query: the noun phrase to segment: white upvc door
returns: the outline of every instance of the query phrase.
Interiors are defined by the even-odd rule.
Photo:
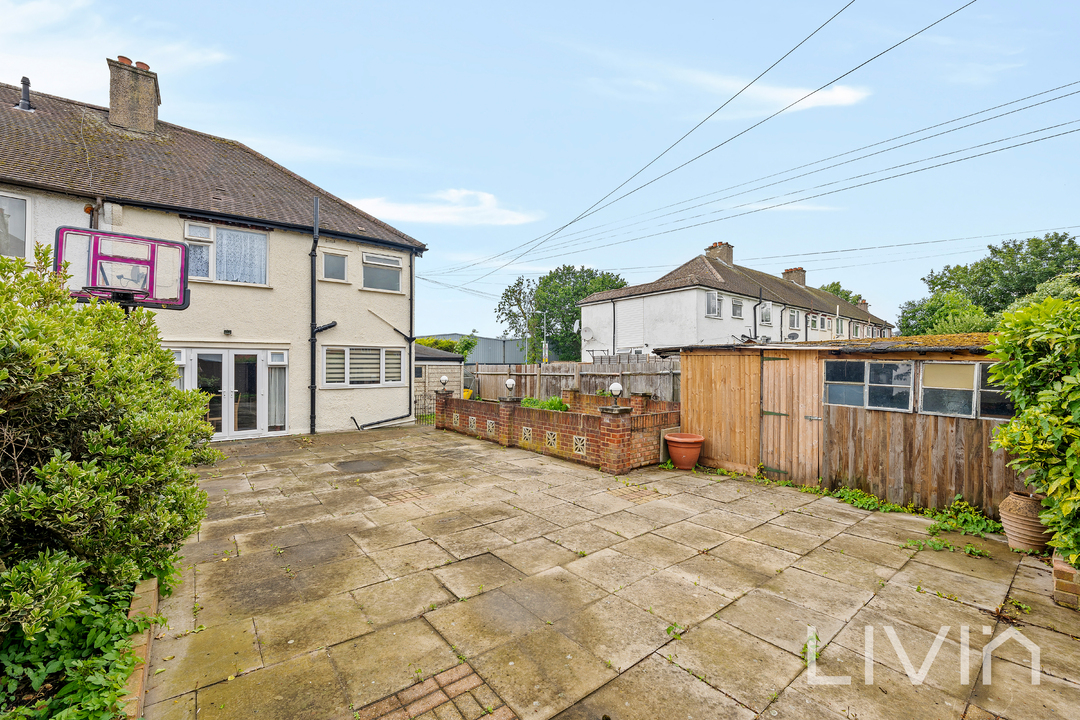
[[[211,395],[207,419],[214,427],[214,440],[259,436],[267,432],[267,373],[266,350],[195,349],[190,351],[191,361],[187,369],[190,382],[185,386],[197,388]]]

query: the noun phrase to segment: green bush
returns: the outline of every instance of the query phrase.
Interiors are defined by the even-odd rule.
[[[992,357],[998,361],[991,369],[993,380],[1005,387],[1015,407],[1014,418],[995,432],[994,447],[1004,449],[1014,457],[1009,463],[1036,491],[1046,495],[1041,520],[1055,534],[1050,543],[1075,565],[1080,557],[1080,366],[1080,301],[1051,298],[1004,315],[999,332],[991,345]]]
[[[521,403],[521,407],[541,409],[564,412],[569,410],[569,406],[562,402],[561,398],[552,395],[548,400],[544,401],[531,397],[524,397]]]
[[[172,387],[177,372],[171,352],[161,349],[152,312],[138,309],[125,318],[124,310],[111,303],[76,304],[69,296],[61,277],[51,272],[48,251],[39,247],[34,267],[18,259],[0,258],[0,641],[16,627],[29,638],[60,622],[80,604],[91,586],[121,588],[153,574],[166,581],[174,571],[178,549],[203,518],[207,500],[189,466],[219,457],[208,445],[213,430],[206,421],[206,395]]]

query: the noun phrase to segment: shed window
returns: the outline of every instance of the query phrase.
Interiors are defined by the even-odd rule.
[[[706,316],[714,318],[722,318],[722,312],[723,298],[716,292],[707,292],[706,312]]]
[[[743,301],[732,298],[731,303],[731,317],[741,319],[743,316]]]
[[[973,417],[975,413],[975,363],[952,363],[924,362],[922,373],[922,388],[921,411],[930,414],[966,417]]]
[[[1013,403],[999,385],[994,384],[990,378],[989,371],[993,363],[981,363],[980,368],[979,405],[979,417],[1012,418],[1015,412]]]
[[[861,407],[865,406],[866,382],[866,363],[861,361],[825,361],[825,400],[826,404]]]
[[[880,362],[868,362],[868,385],[867,408],[910,411],[912,406],[912,394],[913,364],[909,362]]]

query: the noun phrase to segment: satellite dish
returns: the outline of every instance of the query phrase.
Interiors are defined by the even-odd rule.
[[[590,328],[586,327],[581,330],[581,336],[583,341],[589,341],[594,339],[594,331]]]
[[[578,320],[575,320],[574,327],[573,326],[574,332],[580,331],[579,330],[581,326],[581,322],[580,319],[576,319]]]
[[[798,340],[799,338],[799,334],[797,333],[791,333],[787,336],[789,340]]]

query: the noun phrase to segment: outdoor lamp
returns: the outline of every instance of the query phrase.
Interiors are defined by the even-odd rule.
[[[617,404],[618,399],[621,395],[623,388],[621,384],[617,382],[610,384],[609,391],[614,399],[614,404],[618,405]]]
[[[505,386],[508,392],[511,394],[516,384],[514,378],[508,378],[505,382]]]
[[[443,375],[442,377],[441,375],[440,381],[444,389],[447,384],[449,380],[447,376]]]

